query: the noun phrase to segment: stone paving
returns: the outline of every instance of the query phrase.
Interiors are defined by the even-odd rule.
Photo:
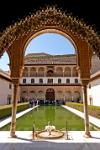
[[[100,150],[100,132],[98,131],[91,131],[92,138],[85,138],[84,135],[84,131],[70,131],[68,132],[69,138],[67,141],[66,136],[66,135],[62,138],[54,140],[49,140],[37,139],[39,138],[32,139],[32,131],[16,131],[17,138],[11,138],[10,136],[10,132],[8,131],[0,131],[0,150],[16,150],[20,148],[22,150],[51,150],[49,149],[56,150]]]

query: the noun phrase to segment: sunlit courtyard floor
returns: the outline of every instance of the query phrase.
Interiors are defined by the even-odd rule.
[[[16,131],[16,138],[11,138],[10,136],[10,132],[8,131],[0,131],[0,150],[2,149],[5,150],[16,150],[20,148],[22,149],[20,150],[26,150],[30,149],[37,150],[50,150],[48,149],[57,150],[76,150],[99,150],[100,148],[100,132],[98,131],[91,131],[92,138],[85,138],[84,135],[84,131],[69,131],[68,134],[69,135],[68,138],[70,139],[66,139],[66,133],[62,138],[50,140],[48,138],[48,140],[36,138],[34,140],[32,137],[32,131]]]
[[[32,131],[16,131],[16,136],[18,137],[14,138],[11,138],[10,136],[10,132],[8,131],[0,131],[0,143],[14,143],[12,142],[19,143],[37,141],[49,141],[59,143],[79,143],[83,142],[81,143],[87,142],[92,143],[90,142],[96,143],[100,143],[100,131],[91,131],[91,136],[93,137],[89,138],[85,138],[84,135],[84,131],[68,131],[68,139],[65,138],[67,137],[65,132],[64,136],[61,138],[51,140],[53,139],[44,139],[35,137],[35,139],[33,139],[32,135]]]

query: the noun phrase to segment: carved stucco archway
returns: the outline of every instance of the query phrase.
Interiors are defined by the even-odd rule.
[[[91,27],[86,25],[86,24],[66,13],[57,8],[53,7],[47,7],[46,9],[40,10],[33,14],[20,21],[9,27],[2,33],[1,32],[0,43],[0,55],[1,57],[5,50],[8,54],[10,59],[10,63],[11,75],[12,81],[14,85],[14,93],[13,102],[12,117],[11,132],[11,136],[15,136],[16,118],[16,105],[17,91],[19,83],[19,80],[21,76],[24,64],[23,61],[25,51],[25,47],[30,40],[34,37],[44,32],[55,32],[63,35],[71,40],[74,45],[77,52],[77,65],[80,71],[80,75],[84,91],[84,101],[85,105],[84,109],[85,115],[85,129],[86,135],[90,136],[89,129],[88,115],[87,104],[87,90],[86,88],[90,78],[90,69],[91,65],[90,63],[92,55],[94,51],[99,57],[100,53],[100,39],[98,35]]]
[[[59,9],[54,7],[47,7],[46,9],[40,10],[36,12],[37,13],[31,15],[9,27],[1,34],[0,41],[0,55],[2,55],[5,50],[6,50],[10,58],[11,76],[11,77],[20,76],[21,67],[23,66],[23,62],[24,50],[26,43],[32,38],[44,32],[55,32],[63,35],[70,39],[76,48],[77,50],[78,61],[77,63],[80,68],[82,78],[89,78],[90,62],[91,57],[94,50],[99,56],[100,52],[100,43],[99,36],[94,31],[91,27],[88,26],[83,22],[77,19],[69,14],[67,14]],[[21,66],[16,68],[17,71],[13,73],[13,69],[16,66]],[[85,73],[83,67],[85,63],[86,68]],[[88,61],[84,62],[83,57]],[[19,60],[19,61],[16,60],[20,59]]]

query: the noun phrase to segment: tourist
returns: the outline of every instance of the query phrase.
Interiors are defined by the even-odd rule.
[[[34,102],[35,104],[36,107],[37,102],[36,98]]]

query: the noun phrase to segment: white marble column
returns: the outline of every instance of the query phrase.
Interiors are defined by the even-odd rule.
[[[15,133],[16,129],[16,119],[17,105],[17,95],[19,83],[19,79],[12,79],[12,83],[14,84],[14,92],[13,97],[12,110],[12,117],[11,124],[10,133],[11,137],[16,137]]]
[[[87,92],[87,87],[88,81],[82,80],[83,92],[83,96],[84,110],[84,117],[85,131],[85,135],[83,136],[87,137],[91,137],[89,127],[89,118],[88,109],[88,105]]]

